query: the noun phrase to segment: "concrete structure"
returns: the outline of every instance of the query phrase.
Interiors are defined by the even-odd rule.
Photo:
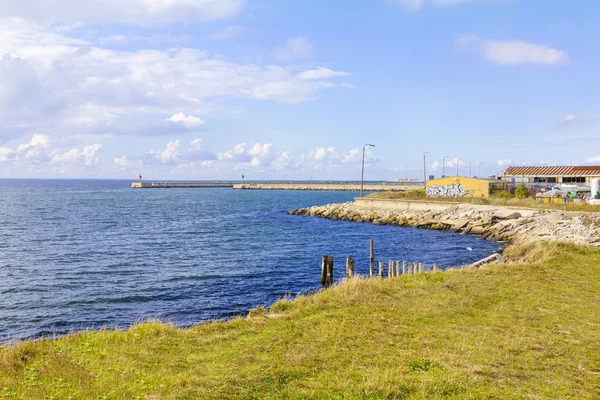
[[[327,191],[360,191],[361,183],[346,183],[342,182],[334,183],[313,183],[291,182],[289,183],[253,183],[235,184],[232,188],[239,190],[304,190]],[[407,185],[392,183],[383,183],[379,184],[365,183],[363,191],[368,192],[397,191],[413,190],[421,188],[423,186]]]
[[[134,188],[231,188],[239,190],[304,190],[327,191],[360,191],[360,183],[348,182],[315,183],[313,182],[292,182],[284,183],[262,182],[243,183],[223,182],[132,182],[131,187]],[[364,183],[364,191],[369,192],[396,191],[414,190],[422,188],[423,186],[392,183],[382,183],[378,184],[368,183]]]
[[[484,179],[469,178],[457,176],[450,177],[428,180],[426,190],[427,196],[432,197],[482,197],[487,198],[489,195],[489,181]]]
[[[233,183],[223,182],[132,182],[131,187],[134,188],[220,188],[224,187],[227,188],[231,188],[235,185]]]
[[[591,179],[600,177],[600,166],[525,166],[521,167],[510,167],[499,175],[500,179],[507,182],[522,183],[547,183],[551,184],[558,183],[573,184],[590,185]]]

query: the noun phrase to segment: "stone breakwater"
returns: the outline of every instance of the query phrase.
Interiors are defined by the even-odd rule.
[[[485,239],[497,241],[526,242],[545,240],[569,242],[600,247],[600,219],[596,213],[583,213],[511,208],[507,207],[466,204],[409,201],[369,200],[358,199],[354,202],[335,204],[290,210],[287,214],[327,218],[333,220],[373,223],[379,225],[394,225],[398,226],[452,231],[480,235]]]

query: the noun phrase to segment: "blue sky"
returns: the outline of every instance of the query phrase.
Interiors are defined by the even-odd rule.
[[[376,144],[367,154],[366,179],[378,180],[422,176],[423,152],[427,151],[428,173],[440,176],[442,157],[447,156],[447,171],[455,171],[456,161],[465,176],[472,161],[474,175],[481,163],[482,175],[492,175],[511,165],[600,164],[598,124],[600,117],[600,56],[595,50],[600,31],[596,16],[600,14],[600,4],[594,1],[468,0],[277,1],[273,0],[54,0],[23,0],[0,5],[0,177],[135,178],[140,172],[148,179],[237,179],[243,173],[249,179],[359,179],[363,143]]]

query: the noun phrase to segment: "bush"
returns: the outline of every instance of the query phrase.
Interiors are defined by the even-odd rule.
[[[506,191],[500,191],[493,193],[491,197],[495,199],[510,199],[514,197],[510,192]]]
[[[515,196],[519,199],[523,199],[523,198],[527,197],[529,192],[528,189],[524,183],[520,183],[517,188],[515,192]]]

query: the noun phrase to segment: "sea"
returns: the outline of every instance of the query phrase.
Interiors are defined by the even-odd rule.
[[[257,306],[268,306],[281,298],[310,293],[319,289],[322,254],[333,255],[335,280],[343,279],[346,256],[354,257],[356,273],[369,274],[369,239],[375,239],[375,259],[419,261],[447,268],[467,264],[485,257],[500,246],[473,236],[393,226],[384,226],[287,215],[286,211],[295,208],[351,201],[359,194],[355,192],[286,191],[239,191],[228,188],[202,189],[132,189],[128,180],[0,180],[0,343],[21,339],[58,336],[85,329],[126,328],[136,323],[151,320],[167,321],[178,326],[188,326],[216,319],[225,319],[240,315]]]

